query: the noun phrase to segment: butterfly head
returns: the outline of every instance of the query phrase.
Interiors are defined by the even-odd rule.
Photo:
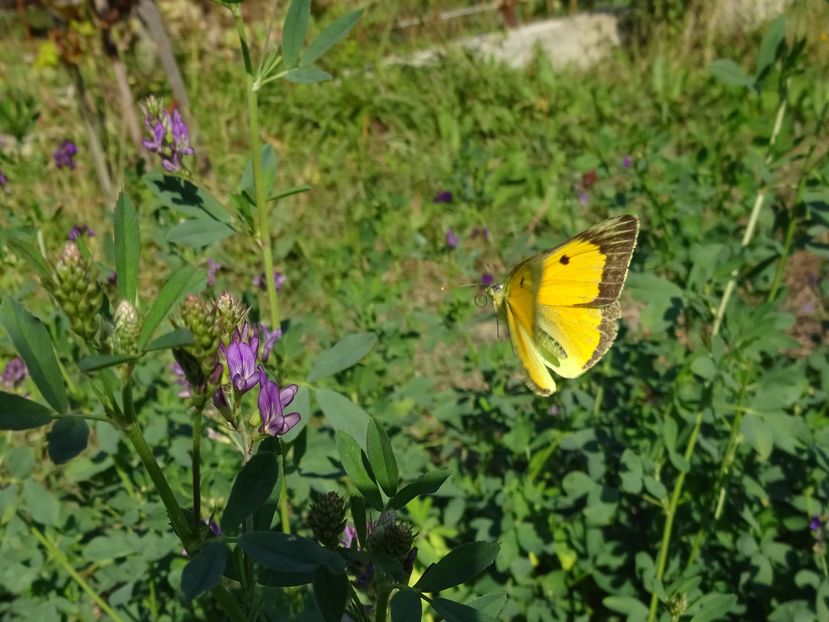
[[[500,308],[504,300],[505,294],[505,289],[503,284],[492,284],[486,288],[486,293],[492,300],[496,309],[496,310]]]

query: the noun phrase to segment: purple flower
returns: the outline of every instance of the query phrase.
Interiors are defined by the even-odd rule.
[[[433,199],[433,203],[449,203],[453,202],[453,193],[450,191],[440,191],[435,195]]]
[[[450,229],[452,228],[447,228],[445,235],[445,241],[448,248],[454,250],[458,246],[459,242],[459,237]]]
[[[277,328],[272,331],[268,329],[266,325],[261,322],[258,327],[259,331],[259,336],[263,343],[261,358],[262,361],[267,361],[269,355],[274,345],[282,337],[281,329]]]
[[[587,192],[582,191],[578,193],[578,200],[581,205],[586,205],[589,201],[589,196]]]
[[[107,276],[106,279],[106,283],[111,286],[115,286],[117,282],[117,274],[115,271],[111,271]]]
[[[21,384],[24,381],[28,374],[27,368],[23,360],[19,357],[15,357],[6,363],[1,376],[3,385],[9,388],[14,388]]]
[[[214,536],[218,537],[222,535],[221,527],[211,518],[204,521]]]
[[[254,387],[260,380],[260,372],[257,368],[257,358],[259,346],[259,339],[253,335],[246,321],[240,333],[238,328],[233,334],[231,341],[227,346],[220,344],[220,350],[226,361],[233,385],[238,392],[243,393]]]
[[[77,146],[71,140],[64,140],[53,153],[53,157],[57,168],[64,168],[75,169],[76,165],[74,158],[78,151]]]
[[[184,388],[178,393],[178,397],[184,398],[188,398],[192,396],[192,389],[190,384],[187,379],[183,369],[177,361],[174,361],[169,367],[176,377],[176,382]]]
[[[489,287],[493,285],[494,281],[494,276],[490,273],[483,273],[481,277],[481,285],[485,287]]]
[[[0,188],[7,190],[8,179],[6,175],[0,169]]]
[[[142,144],[147,150],[160,156],[162,165],[165,171],[172,173],[180,171],[182,167],[182,160],[184,156],[194,155],[195,151],[189,144],[189,131],[178,110],[174,109],[171,114],[163,108],[160,102],[151,96],[144,104],[144,125],[150,137],[142,140]]]
[[[286,281],[286,277],[279,271],[274,271],[274,285],[277,292],[281,290]],[[252,285],[261,290],[265,290],[267,286],[264,273],[261,273],[252,279]]]
[[[821,519],[819,515],[813,515],[810,521],[809,526],[811,531],[815,532],[821,529],[822,523]]]
[[[207,285],[212,287],[216,281],[216,274],[223,265],[209,257],[207,261],[208,265]]]
[[[297,385],[289,385],[281,390],[275,382],[268,380],[264,368],[259,365],[260,388],[258,403],[262,424],[259,428],[260,432],[273,436],[280,436],[285,434],[300,421],[300,416],[298,412],[284,414],[284,410],[293,400],[298,390]]]
[[[622,164],[625,169],[630,168],[633,164],[633,158],[629,155],[625,155],[623,159],[623,160]]]
[[[92,237],[95,235],[95,231],[85,224],[77,225],[72,227],[67,235],[67,239],[70,241],[76,241],[80,237],[84,235],[88,237]]]
[[[357,542],[357,531],[355,527],[351,525],[346,525],[343,531],[341,538],[341,543],[345,549],[351,548],[352,543]]]

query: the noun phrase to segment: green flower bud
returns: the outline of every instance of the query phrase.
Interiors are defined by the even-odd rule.
[[[90,340],[97,334],[100,324],[99,310],[103,301],[103,294],[97,282],[90,274],[90,267],[75,242],[66,242],[55,264],[53,273],[48,285],[51,292],[69,319],[72,330],[83,338]]]
[[[218,363],[218,349],[221,330],[219,318],[215,305],[198,296],[191,294],[184,301],[181,313],[183,321],[193,334],[195,343],[187,349],[198,362],[204,377],[209,378],[213,373]]]
[[[115,328],[112,337],[112,343],[114,351],[129,354],[138,354],[138,343],[142,325],[142,321],[135,307],[128,300],[123,300],[116,309],[114,315]]]
[[[346,506],[344,498],[335,492],[330,492],[314,499],[308,515],[308,522],[316,539],[325,546],[332,549],[338,546],[340,537],[345,527],[346,522],[345,518]]]
[[[248,314],[248,309],[234,297],[231,293],[224,291],[215,299],[215,306],[217,310],[221,325],[222,335],[222,341],[228,344],[234,331],[241,326]]]
[[[414,536],[410,524],[404,521],[396,520],[394,512],[389,511],[383,513],[367,539],[366,547],[370,552],[399,561],[403,564],[413,546]]]

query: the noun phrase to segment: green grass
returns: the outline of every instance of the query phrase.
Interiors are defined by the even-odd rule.
[[[393,37],[372,37],[391,17],[378,10],[322,65],[336,75],[334,82],[299,87],[281,82],[261,94],[261,136],[278,154],[276,189],[308,184],[312,191],[280,201],[271,222],[276,267],[288,277],[279,301],[290,328],[278,347],[282,378],[303,384],[317,354],[349,332],[372,331],[378,343],[360,364],[310,387],[338,389],[379,420],[389,432],[404,482],[431,468],[447,468],[453,475],[437,495],[410,503],[405,513],[418,533],[418,573],[462,542],[497,539],[502,545],[495,565],[468,585],[446,593],[463,602],[494,591],[511,594],[499,620],[646,620],[655,593],[659,620],[688,603],[684,620],[826,619],[829,593],[822,532],[809,530],[809,517],[829,511],[827,412],[827,188],[826,129],[819,120],[827,100],[828,47],[817,24],[826,11],[812,4],[788,15],[788,41],[805,36],[806,45],[787,83],[787,107],[773,147],[769,147],[780,102],[778,64],[755,90],[725,85],[713,76],[704,53],[687,50],[680,38],[663,38],[635,57],[622,50],[589,71],[553,72],[544,58],[519,71],[456,53],[425,69],[377,64],[382,53],[395,51]],[[120,615],[172,619],[217,615],[206,598],[193,610],[180,596],[178,576],[184,564],[159,501],[126,443],[105,423],[95,423],[89,449],[71,463],[57,468],[45,458],[43,432],[8,432],[0,441],[1,611],[9,619],[94,619],[95,605],[32,534],[35,524]],[[523,386],[507,340],[497,338],[493,310],[475,305],[476,284],[485,271],[503,279],[510,266],[618,212],[638,214],[643,225],[624,296],[621,335],[604,362],[580,379],[559,382],[558,394],[538,399]],[[31,93],[41,114],[19,149],[5,148],[0,163],[9,180],[0,218],[3,228],[39,232],[49,260],[55,258],[70,226],[86,221],[98,232],[89,242],[103,278],[113,267],[111,202],[98,191],[80,123],[60,67],[36,67],[25,53],[2,64],[2,94]],[[215,259],[223,264],[214,291],[245,293],[254,318],[265,317],[265,297],[249,284],[263,270],[254,242],[239,235],[201,252],[168,244],[163,237],[182,214],[155,206],[116,114],[102,62],[85,56],[82,66],[91,92],[107,112],[108,153],[139,210],[142,233],[141,292],[156,291],[174,265]],[[177,42],[199,128],[195,147],[210,163],[193,177],[226,205],[248,158],[243,76],[229,29],[219,49],[204,49],[196,29]],[[188,499],[191,419],[178,397],[166,353],[138,365],[140,418],[177,495]],[[312,491],[353,490],[341,475],[331,426],[313,401],[304,455],[288,474],[293,530],[308,536],[303,512]],[[81,349],[22,259],[6,245],[0,257],[1,285],[47,322],[67,367]],[[202,441],[203,505],[220,515],[239,464],[238,454],[214,437]],[[133,45],[126,54],[135,96],[167,95],[161,75]],[[714,57],[732,57],[752,75],[763,30],[741,39],[717,39]],[[62,138],[73,138],[81,148],[76,171],[55,170],[50,154]],[[305,601],[305,591],[268,588],[266,608],[274,616]],[[717,335],[712,330],[724,289],[736,270],[736,287]],[[740,245],[759,191],[767,194],[750,244]],[[73,404],[91,403],[88,390],[72,366]],[[584,205],[578,199],[582,175],[593,169],[599,176]],[[666,512],[674,521],[659,571]],[[444,243],[448,227],[462,237],[455,251]],[[435,193],[451,190],[453,203],[433,203]],[[0,362],[14,355],[8,340],[0,342]],[[489,240],[471,236],[480,226],[490,229]],[[38,396],[30,380],[19,390]]]

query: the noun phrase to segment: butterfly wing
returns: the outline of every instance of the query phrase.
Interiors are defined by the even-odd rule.
[[[531,388],[541,395],[550,395],[555,389],[555,384],[547,368],[551,368],[563,377],[572,378],[582,374],[591,367],[606,353],[617,335],[620,310],[617,300],[624,284],[638,233],[638,218],[625,215],[609,219],[583,232],[549,252],[529,259],[518,266],[511,272],[505,288],[503,305],[515,353],[528,373]]]

